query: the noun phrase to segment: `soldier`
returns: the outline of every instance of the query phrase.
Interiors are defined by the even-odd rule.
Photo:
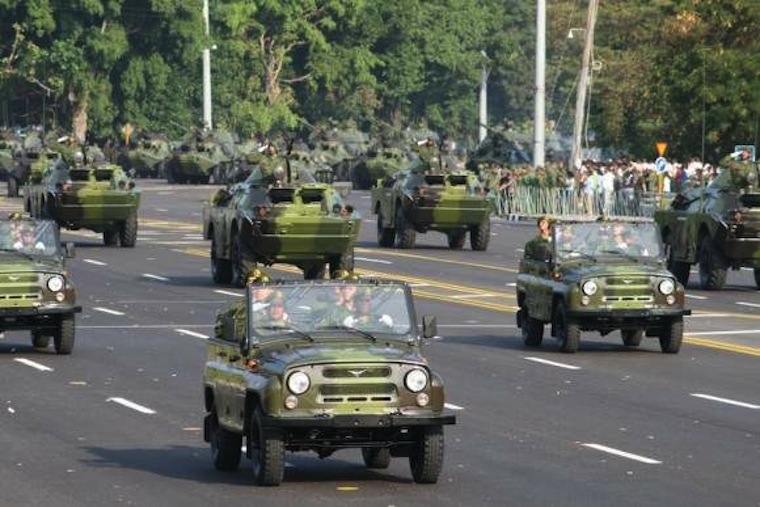
[[[363,289],[354,295],[352,305],[353,309],[350,314],[343,320],[343,325],[350,327],[369,330],[388,329],[393,328],[393,320],[391,316],[387,314],[374,313],[372,308],[373,300],[371,289]]]
[[[537,254],[540,248],[548,249],[552,240],[552,234],[551,230],[552,226],[552,220],[547,216],[540,216],[537,221],[538,234],[526,244],[525,249],[526,256],[533,257]]]

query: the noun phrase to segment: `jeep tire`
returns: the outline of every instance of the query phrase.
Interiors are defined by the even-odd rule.
[[[362,455],[365,466],[369,469],[386,469],[390,466],[391,458],[390,449],[386,448],[362,448]]]
[[[279,486],[284,478],[284,446],[283,437],[278,429],[263,428],[261,408],[257,407],[253,415],[250,426],[250,435],[248,439],[248,446],[251,455],[254,480],[257,485],[264,486]]]
[[[559,302],[555,309],[555,318],[554,323],[557,337],[561,351],[567,353],[574,353],[579,349],[581,329],[579,325],[573,322],[568,319],[566,307],[564,302]]]
[[[660,330],[659,339],[662,352],[672,354],[678,353],[680,349],[683,337],[683,321],[681,318],[674,320]]]
[[[544,323],[531,317],[526,309],[524,308],[519,311],[522,311],[521,326],[522,337],[525,345],[532,348],[540,348],[542,343],[544,330]]]
[[[411,453],[409,459],[411,469],[414,482],[419,483],[432,484],[437,482],[443,464],[444,448],[443,428],[440,426],[427,426],[422,429],[419,439]]]
[[[44,331],[40,330],[31,330],[32,343],[33,347],[39,349],[45,349],[49,347],[51,337],[49,333],[45,333]]]
[[[637,347],[640,345],[644,335],[644,331],[641,329],[622,329],[621,333],[623,344],[627,347]]]
[[[757,288],[760,290],[760,268],[754,268],[754,277]]]
[[[218,418],[215,411],[207,415],[208,423],[210,447],[213,464],[216,469],[222,471],[234,471],[238,468],[241,458],[242,435],[227,430],[219,425]]]
[[[57,354],[62,355],[70,355],[73,349],[75,341],[75,319],[73,315],[65,315],[60,318],[59,324],[53,335],[54,347]]]

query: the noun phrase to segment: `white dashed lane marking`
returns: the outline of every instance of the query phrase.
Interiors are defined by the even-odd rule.
[[[362,257],[355,257],[355,260],[359,260],[364,262],[380,264],[387,265],[391,265],[394,263],[391,261]]]
[[[112,397],[105,400],[108,402],[113,402],[136,411],[145,414],[155,414],[155,411],[151,409],[133,402],[124,398],[118,397]]]
[[[740,301],[735,303],[738,305],[756,308],[760,308],[760,304],[746,302],[742,302]]]
[[[648,457],[636,454],[595,443],[581,443],[582,446],[617,456],[625,458],[647,464],[660,464],[663,462]]]
[[[15,358],[14,361],[18,362],[27,366],[29,366],[40,371],[46,371],[44,372],[54,371],[53,368],[44,365],[25,358]]]
[[[739,401],[715,396],[706,394],[698,393],[692,393],[691,396],[703,399],[717,402],[750,409],[756,410],[760,410],[760,405],[757,405]]]
[[[175,329],[176,332],[181,334],[190,336],[206,340],[210,339],[207,335],[200,333],[184,329]]]
[[[112,315],[122,316],[126,313],[101,307],[94,307],[93,310]]]
[[[154,280],[165,282],[169,282],[170,280],[171,279],[162,276],[150,274],[148,273],[144,273],[143,272],[142,277]]]
[[[107,266],[107,263],[93,259],[83,259],[83,262],[98,266]]]
[[[535,362],[565,369],[576,370],[580,370],[581,367],[569,364],[557,362],[535,357],[524,357],[524,359]]]
[[[239,292],[234,292],[223,290],[214,290],[214,292],[218,294],[232,296],[239,297],[243,297],[245,293]]]

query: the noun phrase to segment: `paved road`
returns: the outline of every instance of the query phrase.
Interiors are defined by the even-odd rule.
[[[394,276],[413,283],[420,314],[437,314],[443,339],[426,345],[426,355],[446,379],[450,408],[458,413],[459,425],[446,428],[446,460],[439,483],[433,486],[413,485],[406,460],[396,459],[387,471],[366,471],[357,452],[345,450],[323,461],[311,454],[289,454],[284,484],[278,488],[253,487],[246,459],[237,473],[215,472],[200,430],[203,414],[201,369],[215,311],[240,296],[241,290],[213,285],[209,275],[208,242],[201,240],[200,209],[214,187],[169,185],[144,180],[138,244],[134,249],[105,248],[97,235],[81,231],[65,232],[64,239],[76,243],[76,257],[70,264],[84,310],[77,322],[77,346],[69,358],[33,351],[27,333],[6,333],[0,341],[0,506],[32,505],[81,506],[122,505],[359,505],[363,506],[628,505],[760,505],[760,400],[758,364],[760,353],[760,295],[749,271],[731,272],[727,289],[717,293],[688,289],[693,315],[687,319],[685,343],[679,355],[662,355],[655,340],[646,340],[639,350],[624,350],[619,337],[585,333],[579,354],[560,354],[550,339],[541,351],[524,349],[514,322],[514,279],[521,246],[534,232],[533,224],[494,220],[489,251],[448,251],[443,234],[418,235],[418,249],[407,251],[377,248],[367,192],[350,195],[365,218],[356,269],[363,275]],[[2,199],[0,212],[20,207],[20,199]],[[298,277],[292,269],[272,269],[276,276]]]

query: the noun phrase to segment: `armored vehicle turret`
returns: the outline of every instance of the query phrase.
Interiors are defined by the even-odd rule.
[[[691,264],[699,264],[699,282],[702,289],[721,289],[726,283],[727,269],[753,268],[756,286],[760,289],[760,172],[756,163],[748,157],[744,160],[723,160],[720,172],[714,180],[707,185],[688,189],[676,195],[667,209],[655,211],[655,220],[669,249],[668,267],[684,286],[688,281]],[[741,156],[741,151],[735,156]]]
[[[105,246],[134,247],[137,239],[138,219],[137,214],[140,201],[140,195],[133,180],[129,178],[119,166],[104,162],[84,164],[81,153],[77,158],[82,161],[70,168],[64,164],[48,167],[40,183],[26,185],[24,194],[25,208],[33,217],[52,219],[61,227],[72,230],[87,229],[103,234]]]

